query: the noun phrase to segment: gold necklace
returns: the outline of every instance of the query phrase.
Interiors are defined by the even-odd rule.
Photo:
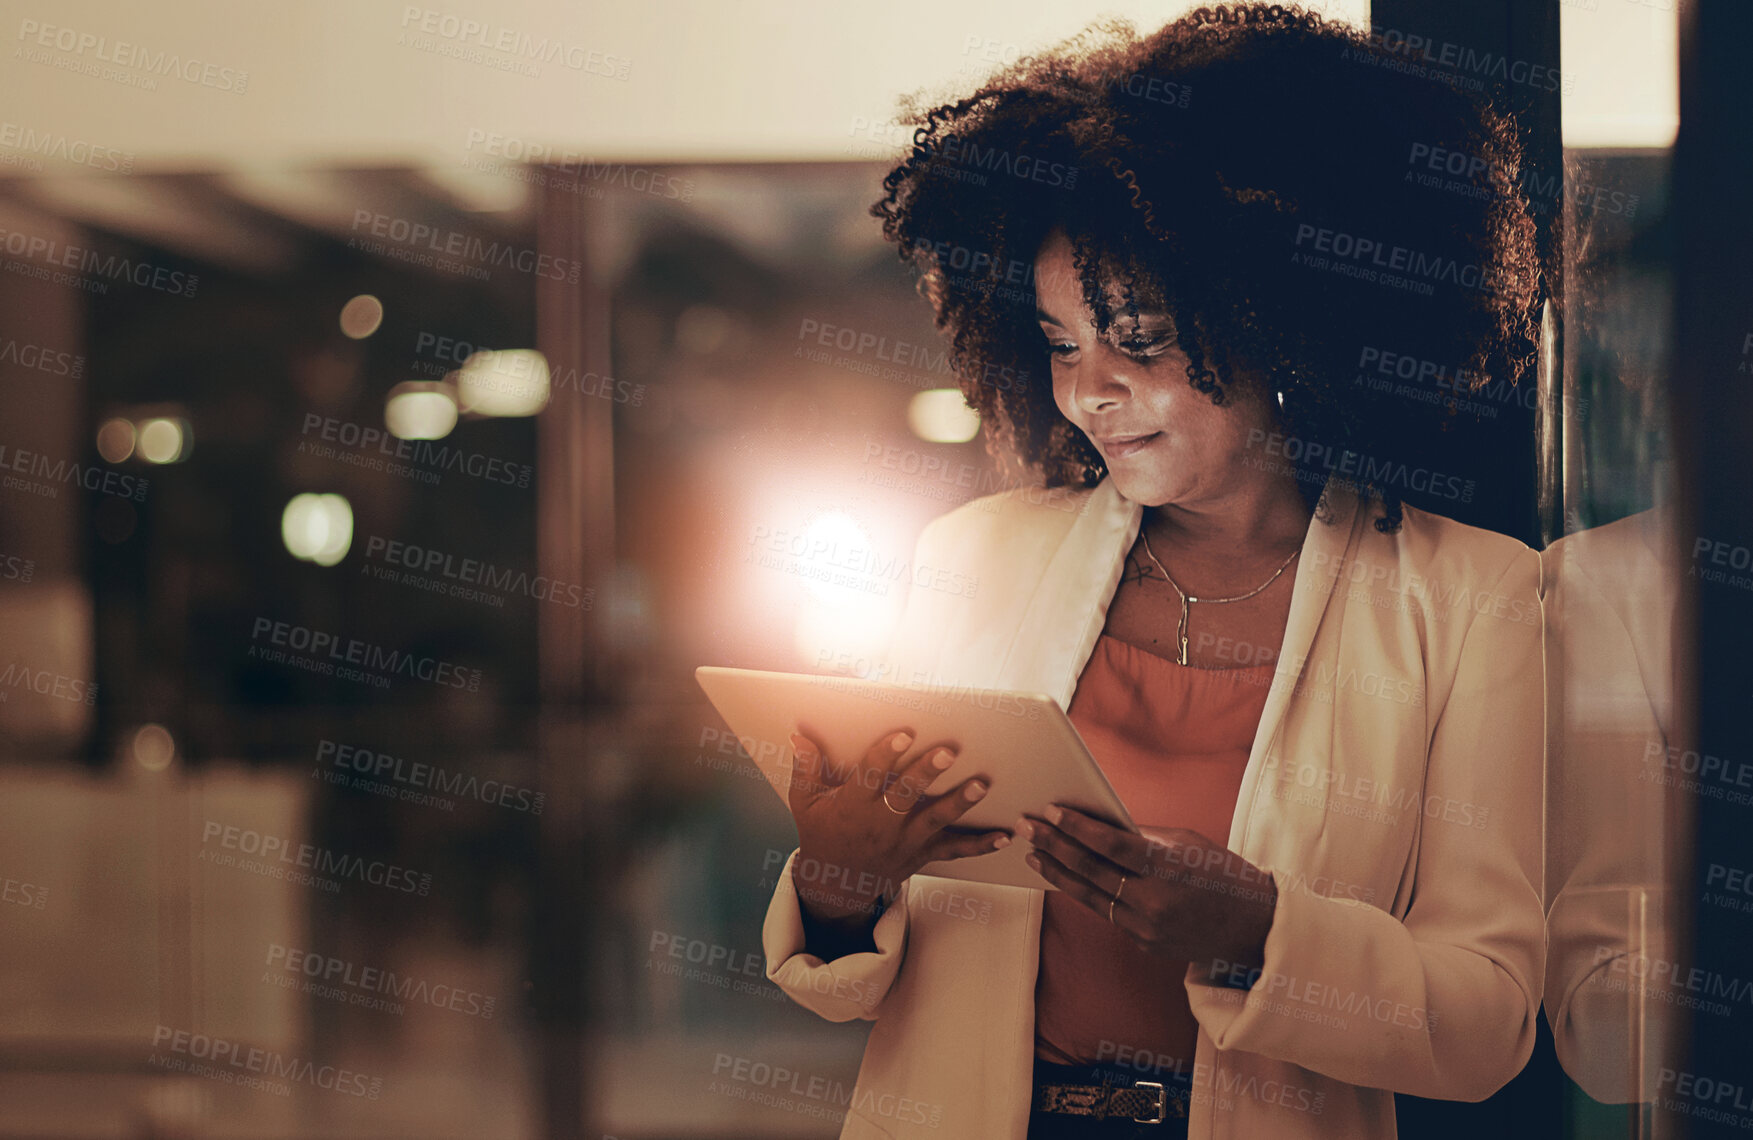
[[[1181,598],[1181,609],[1177,631],[1179,650],[1178,663],[1184,666],[1188,664],[1188,628],[1190,604],[1196,602],[1215,604],[1228,603],[1246,600],[1259,594],[1273,583],[1300,552],[1300,547],[1292,552],[1267,580],[1259,586],[1244,594],[1221,598],[1204,598],[1188,595],[1169,574],[1151,550],[1147,534],[1141,523],[1140,535],[1146,554]]]

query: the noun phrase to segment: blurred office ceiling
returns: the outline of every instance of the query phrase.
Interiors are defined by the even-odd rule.
[[[1073,33],[1100,15],[1117,15],[1153,27],[1191,8],[1191,0],[1110,0],[1094,8],[1045,0],[898,1],[879,8],[842,4],[802,5],[771,0],[729,5],[696,0],[664,0],[638,5],[537,0],[430,0],[419,4],[328,0],[244,8],[219,0],[125,7],[108,0],[62,0],[17,14],[8,24],[17,64],[0,72],[0,102],[20,127],[54,132],[133,155],[136,169],[189,170],[296,164],[356,166],[451,165],[488,156],[492,138],[515,159],[534,147],[616,159],[685,162],[861,159],[903,92],[959,86]],[[1309,8],[1361,23],[1368,0],[1310,0]]]

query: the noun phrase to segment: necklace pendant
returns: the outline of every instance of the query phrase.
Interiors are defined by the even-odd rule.
[[[1183,666],[1188,665],[1188,640],[1187,636],[1183,634],[1179,639],[1179,654],[1178,663]]]

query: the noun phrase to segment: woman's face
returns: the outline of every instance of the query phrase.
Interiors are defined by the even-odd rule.
[[[1061,413],[1081,430],[1103,456],[1116,488],[1127,499],[1149,507],[1170,504],[1192,507],[1232,492],[1250,454],[1264,459],[1261,434],[1249,448],[1250,432],[1276,431],[1276,419],[1258,394],[1258,385],[1239,381],[1226,390],[1226,404],[1221,408],[1187,382],[1187,356],[1176,346],[1169,314],[1141,309],[1136,327],[1125,313],[1118,314],[1107,338],[1099,338],[1073,263],[1073,246],[1062,230],[1054,230],[1044,242],[1034,264],[1039,324],[1047,339],[1055,401]]]

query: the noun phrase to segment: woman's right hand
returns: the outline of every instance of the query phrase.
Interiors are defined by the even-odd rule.
[[[879,737],[843,777],[835,781],[820,746],[800,733],[790,736],[795,755],[788,800],[799,832],[799,852],[791,876],[800,900],[817,920],[845,928],[865,925],[880,901],[891,901],[901,882],[928,862],[986,854],[1011,843],[1009,829],[972,831],[949,827],[987,793],[989,783],[978,777],[968,778],[937,797],[923,795],[926,788],[955,761],[955,749],[940,745],[907,757],[914,735],[910,729],[899,729]]]

